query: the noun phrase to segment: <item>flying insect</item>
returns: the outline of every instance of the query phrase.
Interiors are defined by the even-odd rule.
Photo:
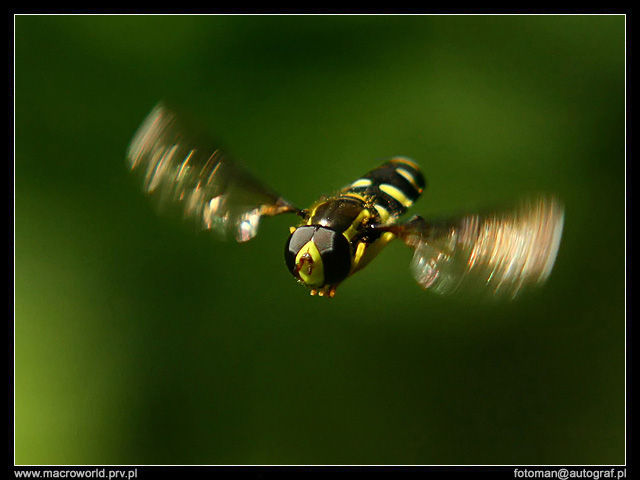
[[[311,295],[333,297],[342,282],[372,261],[389,242],[398,239],[415,251],[409,267],[421,288],[444,294],[463,291],[479,292],[494,296],[515,297],[524,287],[540,285],[548,278],[555,262],[563,230],[564,209],[560,201],[552,195],[539,195],[525,199],[509,210],[467,214],[432,220],[416,215],[403,222],[401,218],[425,190],[425,180],[417,163],[406,157],[395,157],[368,172],[332,195],[322,197],[307,209],[300,209],[269,188],[219,148],[204,134],[161,102],[147,116],[132,139],[127,154],[130,169],[141,174],[144,192],[152,196],[162,211],[176,210],[186,219],[223,237],[245,242],[255,237],[262,217],[293,213],[299,217],[297,225],[291,227],[284,253],[287,268],[297,281],[309,288]]]

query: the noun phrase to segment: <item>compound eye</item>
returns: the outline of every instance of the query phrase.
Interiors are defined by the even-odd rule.
[[[292,274],[296,275],[296,257],[303,246],[309,242],[314,234],[316,228],[312,226],[303,226],[296,229],[290,236],[285,246],[285,260],[287,267]]]
[[[333,230],[326,228],[319,228],[313,237],[313,240],[321,256],[324,270],[324,281],[326,285],[336,285],[347,277],[351,269],[351,248],[346,238],[341,234]]]

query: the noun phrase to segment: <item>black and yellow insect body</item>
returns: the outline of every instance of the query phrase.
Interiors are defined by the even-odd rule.
[[[409,159],[398,157],[387,162],[358,179],[334,196],[322,199],[309,209],[308,218],[300,227],[294,229],[285,247],[285,260],[290,271],[300,282],[311,288],[311,294],[334,296],[337,285],[353,273],[361,269],[371,261],[387,243],[395,238],[395,234],[382,228],[403,214],[421,194],[426,184],[417,164]]]
[[[193,221],[201,228],[244,242],[256,236],[261,217],[290,213],[300,215],[301,223],[293,228],[285,246],[285,262],[291,274],[314,295],[333,297],[339,284],[351,275],[365,267],[391,241],[398,238],[415,251],[410,267],[419,286],[440,293],[469,291],[514,297],[524,287],[543,283],[551,272],[561,240],[564,215],[563,207],[554,196],[539,195],[523,201],[510,210],[480,214],[465,214],[443,219],[428,220],[416,215],[404,222],[400,219],[420,196],[425,188],[424,178],[417,164],[406,157],[395,157],[370,171],[333,195],[322,197],[308,209],[300,209],[275,193],[220,150],[205,136],[198,134],[165,105],[159,103],[141,125],[129,146],[128,157],[131,170],[141,173],[144,191],[153,197],[163,211],[177,209],[185,219]]]

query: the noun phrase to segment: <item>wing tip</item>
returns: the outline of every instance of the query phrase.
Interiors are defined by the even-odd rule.
[[[167,108],[165,102],[159,101],[150,111],[140,125],[129,143],[126,154],[130,169],[133,170],[139,166],[144,156],[153,150],[159,140],[166,131],[168,126],[174,117],[170,109]]]

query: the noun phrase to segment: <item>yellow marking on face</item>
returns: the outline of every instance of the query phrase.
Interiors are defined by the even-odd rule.
[[[410,207],[413,202],[405,196],[405,194],[399,189],[391,185],[387,184],[383,184],[379,187],[381,191],[386,193],[393,198],[406,207]]]
[[[290,234],[292,234],[296,231],[296,227],[291,226],[289,229],[290,230]]]
[[[295,261],[297,272],[301,280],[309,286],[322,286],[324,282],[324,275],[322,259],[320,253],[312,239],[302,247],[296,256]]]
[[[399,174],[403,177],[420,193],[422,193],[422,189],[417,185],[415,178],[411,172],[402,168],[397,168],[396,170],[398,174]]]
[[[343,236],[350,242],[358,232],[360,226],[367,220],[371,217],[371,212],[367,209],[363,209],[349,227],[343,232]]]
[[[370,186],[372,184],[372,180],[364,178],[357,180],[350,185],[351,188],[364,187]]]
[[[405,157],[395,157],[393,160],[397,161],[395,162],[403,163],[410,166],[418,171],[419,171],[419,167],[416,163],[409,159]]]

